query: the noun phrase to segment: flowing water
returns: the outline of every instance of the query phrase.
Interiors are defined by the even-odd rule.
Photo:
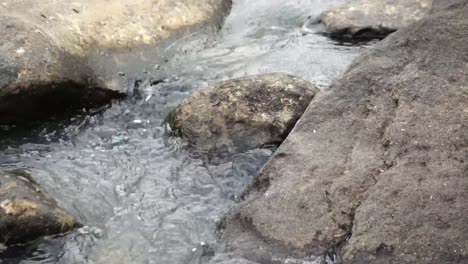
[[[152,69],[165,80],[136,82],[126,77],[132,94],[125,101],[115,104],[104,112],[93,116],[78,116],[65,124],[49,124],[44,130],[24,133],[20,136],[1,140],[0,162],[3,167],[29,169],[36,180],[67,210],[80,219],[86,226],[68,234],[45,238],[31,245],[9,248],[0,245],[0,263],[191,263],[206,263],[216,250],[215,230],[217,222],[238,201],[238,197],[273,153],[274,149],[256,149],[227,158],[214,157],[188,150],[181,141],[167,136],[162,123],[167,113],[194,90],[223,79],[270,72],[285,72],[301,76],[324,89],[343,72],[353,59],[368,46],[342,45],[322,35],[320,25],[302,26],[309,16],[316,18],[323,11],[346,0],[237,0],[218,37],[201,48],[193,48],[199,39],[194,35],[184,41],[166,47],[165,51],[177,49],[176,55],[164,65]]]

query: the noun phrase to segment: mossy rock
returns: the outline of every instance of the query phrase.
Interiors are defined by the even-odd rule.
[[[294,126],[313,98],[320,91],[314,85],[298,77],[279,73],[274,73],[234,79],[222,82],[195,93],[170,113],[167,120],[174,135],[184,138],[193,146],[206,151],[221,151],[236,152],[259,147],[269,144],[278,144],[282,142]]]

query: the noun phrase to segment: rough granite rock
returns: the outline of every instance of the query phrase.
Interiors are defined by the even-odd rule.
[[[220,236],[226,242],[225,251],[261,263],[284,263],[288,259],[297,259],[286,263],[305,263],[301,260],[325,254],[339,255],[343,264],[443,264],[468,263],[468,19],[468,1],[464,0],[432,14],[392,35],[355,61],[342,78],[315,98],[296,126],[248,191],[244,195],[244,200],[238,208],[233,210],[220,225]]]
[[[134,48],[144,45],[156,45],[167,39],[180,37],[198,31],[212,32],[219,28],[231,5],[231,0],[202,0],[198,1],[180,0],[175,1],[165,0],[132,0],[110,1],[105,0],[47,1],[23,0],[5,0],[0,3],[0,33],[3,37],[0,42],[0,125],[20,124],[32,116],[20,116],[19,112],[27,112],[17,108],[21,105],[35,106],[32,112],[42,113],[46,116],[51,114],[40,107],[53,102],[61,102],[61,104],[74,106],[78,109],[109,103],[113,99],[123,98],[123,93],[101,89],[109,88],[92,69],[88,56],[97,56],[98,51],[111,49],[118,50]],[[67,109],[59,108],[60,103],[54,103],[57,107],[53,112],[62,112]],[[13,96],[18,105],[11,107],[12,103],[6,104]],[[81,101],[87,103],[80,106]],[[8,100],[3,97],[8,96]]]
[[[195,93],[169,114],[168,122],[175,135],[185,138],[192,144],[203,150],[234,152],[259,147],[266,144],[281,143],[305,110],[312,99],[319,91],[314,85],[298,77],[279,73],[273,73],[228,80]]]
[[[414,22],[421,19],[429,13],[431,9],[433,0],[359,0],[354,2],[337,7],[325,13],[322,17],[322,22],[325,26],[327,31],[333,36],[341,38],[382,38],[399,29],[405,27]]]
[[[46,235],[53,235],[66,232],[80,226],[74,217],[70,215],[58,206],[56,202],[51,198],[35,183],[27,172],[21,171],[0,171],[0,243],[9,244],[22,243],[30,241]]]

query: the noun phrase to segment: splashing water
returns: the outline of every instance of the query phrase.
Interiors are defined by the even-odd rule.
[[[284,72],[301,76],[324,89],[345,70],[352,60],[368,47],[344,46],[320,35],[320,25],[311,25],[305,34],[301,27],[308,17],[316,17],[331,6],[345,2],[344,0],[261,0],[257,1],[239,0],[234,2],[234,7],[217,39],[203,48],[194,49],[197,39],[171,44],[165,50],[177,49],[174,57],[159,69],[156,75],[164,77],[162,81],[152,82],[148,78],[135,87],[132,80],[129,89],[134,91],[133,97],[114,105],[99,115],[78,117],[60,128],[50,126],[40,133],[22,134],[26,139],[3,140],[0,161],[3,167],[30,169],[36,180],[67,210],[79,218],[86,226],[74,232],[56,237],[48,237],[28,246],[0,248],[1,263],[20,263],[25,264],[56,263],[205,263],[215,252],[215,225],[228,210],[238,202],[238,197],[273,153],[274,149],[256,149],[227,158],[213,157],[188,150],[180,140],[167,137],[162,123],[167,113],[195,90],[217,81],[230,78],[269,72]]]

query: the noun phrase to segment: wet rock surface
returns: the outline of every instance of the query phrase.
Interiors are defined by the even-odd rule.
[[[196,1],[151,1],[145,0],[116,2],[83,0],[71,2],[67,1],[12,1],[2,1],[0,8],[0,34],[5,37],[0,40],[0,100],[5,101],[5,97],[13,98],[14,102],[20,101],[35,108],[30,111],[47,112],[47,104],[37,104],[37,95],[44,97],[55,94],[58,89],[64,90],[58,94],[69,94],[82,97],[69,97],[65,100],[61,97],[52,98],[48,101],[63,101],[78,108],[88,108],[90,104],[79,105],[84,101],[91,101],[91,105],[107,103],[114,99],[122,98],[123,94],[110,91],[106,92],[101,88],[110,88],[93,69],[101,50],[108,49],[123,50],[148,45],[157,45],[163,40],[185,36],[197,31],[214,31],[218,29],[231,6],[231,2],[227,0],[220,1],[210,0]],[[20,124],[29,116],[19,116],[18,106],[8,107],[13,104],[2,104],[0,116],[8,116],[8,119],[0,118],[0,124]],[[67,109],[57,108],[52,111],[60,113]],[[84,90],[77,94],[76,89]],[[117,60],[116,64],[123,64]],[[93,61],[88,59],[93,56]]]
[[[325,26],[327,31],[334,37],[348,39],[359,39],[382,38],[399,29],[407,26],[412,23],[421,19],[430,12],[433,0],[360,0],[348,4],[337,7],[325,13],[322,17],[322,22]]]
[[[188,140],[190,144],[204,150],[233,152],[260,147],[269,144],[279,143],[283,141],[307,107],[310,102],[319,91],[314,85],[298,77],[279,73],[260,75],[228,80],[215,85],[196,93],[186,100],[168,115],[168,122],[174,134]]]
[[[66,232],[80,226],[76,219],[67,213],[57,205],[56,201],[50,197],[38,186],[27,172],[23,171],[0,171],[0,242],[6,244],[24,243],[46,235],[53,235]]]
[[[220,235],[226,243],[226,251],[260,263],[283,263],[288,259],[298,259],[298,264],[314,255],[338,255],[343,263],[388,263],[415,264],[468,263],[468,169],[466,163],[468,150],[467,117],[468,58],[466,48],[468,44],[468,1],[459,1],[394,34],[355,61],[342,78],[334,83],[329,90],[318,95],[313,101],[294,129],[256,180],[255,184],[244,194],[244,202],[229,214],[220,226]]]
[[[7,85],[35,80],[37,81],[48,80],[58,75],[59,53],[55,45],[46,36],[35,32],[36,28],[35,26],[18,18],[7,16],[0,16],[0,31],[4,37],[0,42],[0,85],[2,94],[6,93],[3,88]]]
[[[0,16],[0,31],[4,37],[0,42],[0,125],[15,125],[28,123],[38,119],[47,118],[54,114],[61,114],[68,111],[80,110],[86,108],[99,107],[109,103],[114,99],[122,98],[124,94],[114,91],[100,88],[94,81],[96,80],[89,68],[85,66],[85,59],[65,53],[54,40],[39,30],[38,26],[14,16]]]

